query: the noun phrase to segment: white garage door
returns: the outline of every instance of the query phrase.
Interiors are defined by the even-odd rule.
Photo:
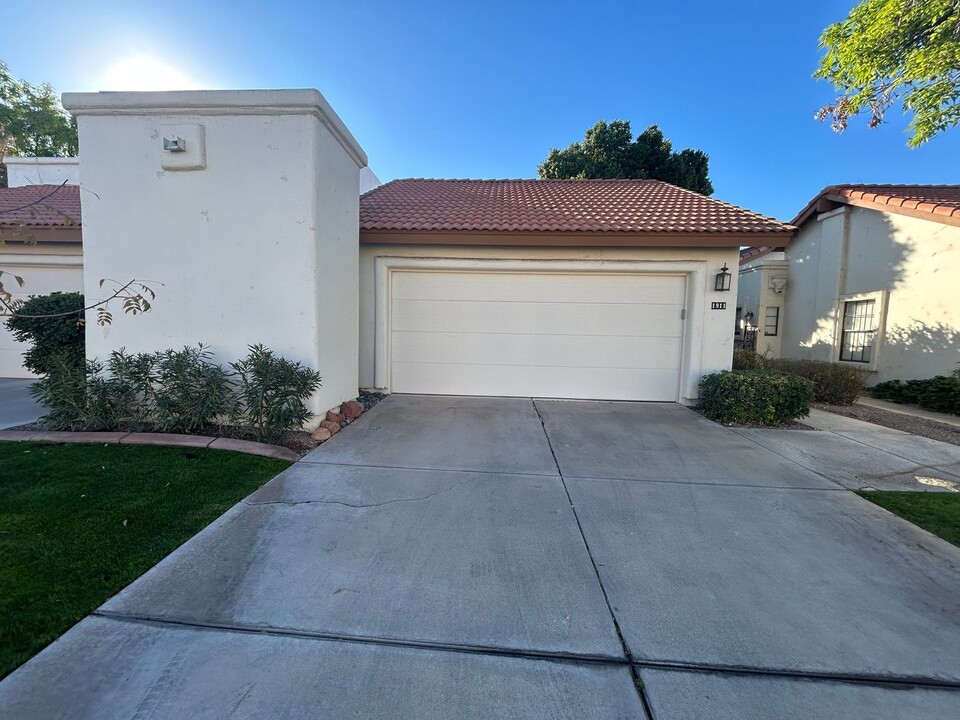
[[[398,393],[477,395],[670,401],[677,401],[682,339],[685,278],[678,275],[559,273],[400,271],[393,273],[390,322],[391,388]]]

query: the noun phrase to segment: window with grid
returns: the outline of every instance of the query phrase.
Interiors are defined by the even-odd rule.
[[[875,322],[875,299],[850,301],[844,303],[843,323],[841,339],[840,360],[854,362],[869,363],[872,359],[874,340],[877,331]]]
[[[764,326],[764,336],[777,336],[779,328],[779,319],[780,307],[768,307],[765,309]]]

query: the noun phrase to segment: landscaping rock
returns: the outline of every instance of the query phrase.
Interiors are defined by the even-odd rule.
[[[346,418],[343,414],[335,412],[334,410],[329,410],[326,415],[326,420],[333,422],[340,423]]]
[[[328,420],[323,420],[319,425],[319,427],[327,430],[333,435],[340,431],[341,428],[339,423]]]
[[[363,412],[364,409],[362,404],[356,401],[349,401],[341,404],[341,412],[343,417],[349,420],[353,420],[359,418]]]
[[[321,442],[327,440],[332,437],[332,433],[327,429],[323,427],[319,427],[311,433],[311,439],[315,441]]]

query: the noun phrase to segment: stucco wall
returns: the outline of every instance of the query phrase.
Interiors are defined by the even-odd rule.
[[[29,185],[44,184],[58,185],[64,183],[74,185],[80,185],[79,164],[79,158],[16,157],[4,157],[3,162],[7,167],[8,187],[17,187]]]
[[[158,293],[151,312],[137,317],[124,316],[116,306],[112,327],[100,328],[91,312],[87,325],[87,356],[102,357],[123,346],[132,351],[147,351],[205,342],[224,363],[246,354],[248,344],[261,342],[283,355],[320,371],[324,385],[308,405],[318,413],[357,395],[357,259],[359,168],[367,158],[317,91],[205,91],[201,92],[65,94],[64,105],[78,116],[84,173],[83,219],[85,280],[89,299],[96,299],[99,278],[145,280]],[[201,124],[205,148],[204,169],[164,170],[163,136],[174,134],[192,135]]]
[[[60,243],[37,245],[24,245],[10,242],[0,249],[0,269],[23,278],[25,285],[21,288],[5,277],[4,286],[11,291],[15,299],[25,299],[32,295],[42,295],[57,291],[64,292],[81,292],[83,288],[83,275],[81,250],[79,243],[67,244]],[[15,378],[27,378],[35,376],[22,366],[22,355],[28,346],[15,340],[4,322],[0,321],[0,377]]]
[[[871,383],[897,378],[904,379],[928,377],[954,371],[960,358],[960,227],[865,208],[845,207],[808,223],[787,250],[790,274],[783,349],[784,356],[837,361],[839,356],[837,322],[844,296],[887,291],[882,299],[887,311],[878,342]]]
[[[738,248],[705,249],[651,248],[549,248],[436,246],[375,245],[361,245],[360,257],[360,387],[375,387],[375,377],[377,285],[375,263],[376,257],[405,257],[475,259],[598,261],[644,261],[663,262],[666,271],[670,262],[698,262],[702,268],[701,285],[690,289],[697,300],[697,308],[688,307],[688,330],[684,351],[691,359],[686,377],[681,378],[681,393],[685,402],[697,398],[697,386],[701,375],[730,368],[732,359],[735,304],[737,293],[735,276],[731,292],[718,292],[713,290],[715,276],[725,262],[728,267],[737,267]],[[728,304],[725,310],[710,310],[710,301],[723,301]]]

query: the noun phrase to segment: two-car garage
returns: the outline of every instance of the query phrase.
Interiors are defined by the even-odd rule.
[[[565,273],[402,271],[393,273],[390,285],[390,387],[394,393],[450,394],[677,401],[684,320],[685,276],[572,272]]]
[[[731,367],[736,288],[716,289],[715,276],[737,266],[740,245],[784,244],[794,228],[755,213],[655,180],[394,180],[363,195],[360,202],[360,386],[398,393],[501,396],[643,401],[694,402],[702,375]]]

